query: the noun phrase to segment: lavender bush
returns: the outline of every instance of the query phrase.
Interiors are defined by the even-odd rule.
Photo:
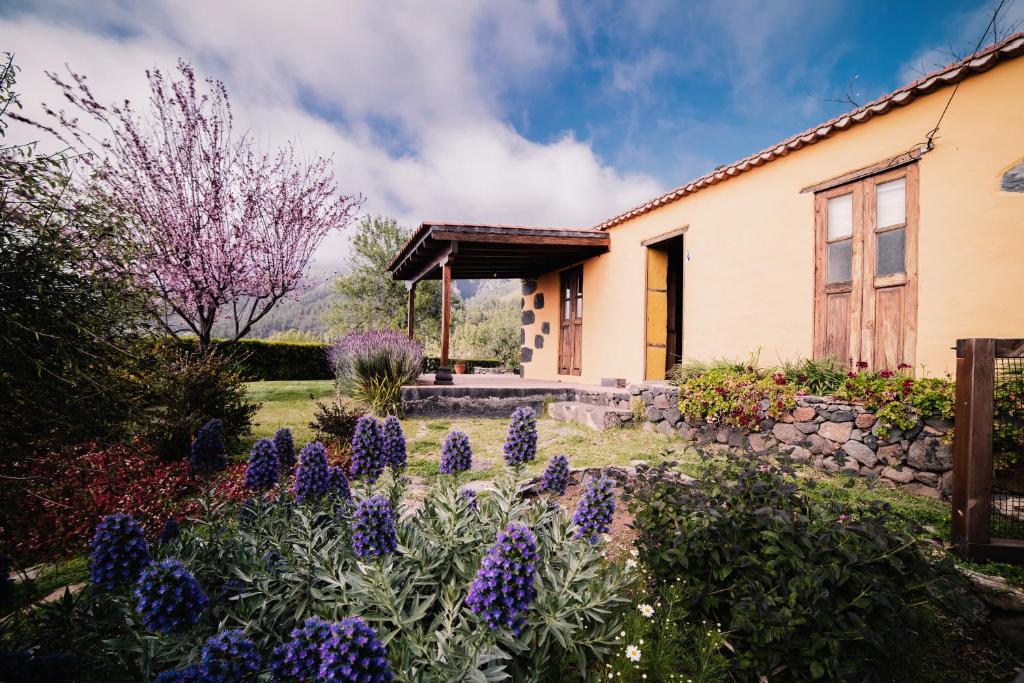
[[[335,369],[336,380],[339,390],[366,404],[375,412],[382,415],[398,413],[400,408],[400,390],[402,385],[415,383],[421,370],[423,354],[420,345],[400,332],[382,330],[376,331],[351,333],[335,343],[328,355]]]

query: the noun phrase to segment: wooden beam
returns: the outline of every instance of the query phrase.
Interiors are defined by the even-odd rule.
[[[450,257],[442,264],[442,310],[441,331],[440,366],[444,368],[448,368],[449,358],[449,346],[451,315],[451,291],[452,257]]]
[[[408,282],[406,285],[408,294],[407,307],[407,333],[410,340],[415,339],[415,300],[416,282]]]
[[[447,246],[442,249],[437,255],[406,276],[400,279],[413,282],[417,282],[423,279],[434,270],[445,263],[457,249],[457,242],[450,242]]]
[[[440,240],[463,240],[469,243],[522,244],[537,245],[583,246],[606,247],[611,243],[607,235],[586,236],[582,235],[574,236],[553,236],[521,234],[477,233],[468,234],[461,232],[435,230],[432,234],[433,238]]]
[[[925,153],[920,149],[916,149],[868,166],[857,169],[818,183],[802,188],[799,193],[814,193],[824,191],[855,181],[895,169],[917,161]]]

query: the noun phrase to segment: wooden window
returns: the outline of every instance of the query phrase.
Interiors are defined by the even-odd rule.
[[[818,192],[815,201],[815,226],[816,238],[814,354],[819,357],[831,356],[849,365],[865,360],[873,370],[894,369],[901,363],[914,364],[916,344],[917,279],[917,163]]]

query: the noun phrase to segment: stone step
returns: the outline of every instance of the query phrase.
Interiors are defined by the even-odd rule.
[[[548,404],[548,414],[554,420],[575,422],[600,431],[612,428],[617,428],[630,424],[633,419],[633,411],[614,407],[596,405],[574,401],[559,401]]]
[[[631,395],[628,390],[624,389],[620,390],[596,389],[592,390],[582,389],[578,389],[575,393],[574,398],[576,402],[586,404],[614,408],[612,409],[631,410]]]

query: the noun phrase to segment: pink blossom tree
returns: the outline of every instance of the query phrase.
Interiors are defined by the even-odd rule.
[[[93,171],[86,181],[90,191],[100,190],[128,221],[124,252],[116,262],[150,290],[152,315],[172,334],[193,333],[204,353],[209,348],[212,328],[218,319],[233,320],[233,342],[241,338],[283,298],[301,290],[311,258],[330,231],[348,226],[354,219],[363,198],[339,193],[330,160],[318,157],[306,162],[297,159],[292,143],[270,154],[257,148],[248,134],[233,135],[231,107],[222,82],[207,78],[202,89],[190,64],[178,61],[179,80],[169,80],[158,70],[146,71],[151,93],[145,115],[138,114],[127,99],[121,104],[103,105],[93,95],[84,76],[70,71],[70,83],[52,72],[47,74],[85,121],[44,106],[44,111],[56,122],[54,127],[36,123],[79,151]]]

